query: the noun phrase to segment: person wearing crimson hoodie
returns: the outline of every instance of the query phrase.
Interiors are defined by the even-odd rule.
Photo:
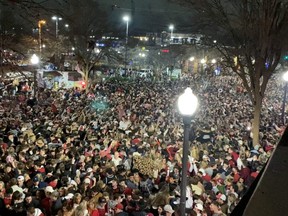
[[[176,154],[179,149],[179,147],[178,140],[176,144],[168,145],[166,149],[167,153],[168,151],[169,157],[168,159],[171,161],[173,160]]]
[[[104,197],[100,197],[98,201],[99,205],[98,203],[97,209],[99,214],[99,216],[106,216],[108,212],[107,207],[107,202],[105,198]]]
[[[238,171],[237,167],[233,167],[232,170],[233,182],[236,183],[237,183],[240,178],[240,175]]]
[[[54,190],[51,186],[47,186],[45,189],[45,198],[41,200],[40,206],[45,210],[45,215],[47,216],[51,216],[51,203],[52,205],[51,195],[54,191]]]
[[[243,177],[245,184],[249,179],[249,177],[251,172],[248,166],[247,167],[247,162],[245,161],[243,161],[243,167],[240,171],[240,175],[242,179]]]

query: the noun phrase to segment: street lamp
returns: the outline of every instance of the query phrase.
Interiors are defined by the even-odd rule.
[[[201,66],[201,73],[205,72],[204,71],[204,66],[206,62],[206,60],[207,59],[203,58],[200,60]]]
[[[44,20],[39,20],[38,22],[38,26],[39,40],[39,51],[41,57],[42,51],[42,25],[45,25],[46,23],[46,21]]]
[[[60,17],[54,16],[53,15],[52,20],[55,20],[56,25],[55,32],[56,40],[58,37],[59,30],[58,26],[58,22],[62,20],[62,18]]]
[[[180,207],[180,215],[183,216],[185,215],[186,199],[187,176],[187,169],[188,171],[187,164],[188,160],[189,144],[189,134],[192,116],[196,110],[196,109],[198,105],[198,100],[196,96],[193,93],[191,88],[186,88],[183,94],[179,96],[178,101],[178,107],[179,111],[183,118],[184,128],[184,140],[183,144],[182,163],[182,169],[181,186]]]
[[[140,58],[141,57],[145,57],[147,55],[144,53],[139,53]]]
[[[191,62],[195,60],[195,58],[194,57],[190,57],[189,60],[190,62],[191,60]]]
[[[170,39],[172,42],[173,35],[174,25],[171,24],[169,27],[170,33]]]
[[[127,60],[128,44],[128,39],[129,29],[129,25],[130,17],[126,15],[126,16],[123,17],[123,19],[126,23],[126,38],[125,53],[125,73],[128,71],[126,71],[127,69]]]
[[[40,60],[38,56],[35,54],[33,54],[30,60],[30,61],[32,64],[33,65],[38,65]],[[36,88],[37,84],[36,83],[37,79],[36,78],[37,70],[35,70],[33,76],[34,74],[34,79],[33,83],[34,81],[34,87],[33,85],[34,89],[33,90],[34,98],[36,98]]]
[[[213,64],[215,64],[217,62],[216,59],[212,59],[211,62]]]
[[[287,91],[288,75],[288,71],[283,74],[283,79],[285,83],[284,90],[283,100],[282,107],[282,114],[281,118],[282,116],[282,122],[284,126],[285,122],[285,113],[286,99]]]

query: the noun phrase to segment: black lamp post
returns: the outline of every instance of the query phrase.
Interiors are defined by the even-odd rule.
[[[32,68],[34,69],[33,74],[33,81],[34,83],[33,90],[34,88],[33,93],[34,98],[36,98],[37,90],[37,70],[36,68]],[[38,56],[34,54],[33,54],[30,61],[31,61],[32,65],[34,65],[34,66],[39,64],[40,60]]]
[[[130,17],[128,16],[124,16],[123,19],[126,23],[126,36],[125,51],[125,75],[127,75],[127,60],[128,56],[127,58],[128,49],[128,45],[129,29],[129,23]]]
[[[185,216],[186,202],[186,198],[187,176],[187,171],[188,169],[187,164],[188,160],[189,144],[189,134],[192,116],[196,110],[198,104],[198,100],[196,96],[192,93],[192,89],[190,88],[186,88],[185,92],[183,94],[179,96],[178,101],[178,106],[180,113],[183,117],[184,129],[183,154],[182,152],[182,168],[181,185],[180,206],[180,214],[181,216]]]

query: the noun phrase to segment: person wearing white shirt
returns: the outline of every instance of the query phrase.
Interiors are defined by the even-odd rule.
[[[114,164],[116,168],[117,166],[122,164],[122,158],[119,157],[119,152],[116,151],[112,157],[112,161]]]

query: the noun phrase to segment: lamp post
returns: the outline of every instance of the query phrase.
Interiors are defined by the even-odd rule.
[[[173,35],[174,25],[171,24],[169,27],[170,33],[170,39],[172,42]]]
[[[179,96],[178,101],[178,107],[179,111],[183,118],[184,128],[184,140],[183,144],[182,163],[182,170],[181,185],[180,206],[180,215],[183,216],[185,215],[186,199],[187,176],[187,169],[188,171],[187,164],[188,160],[189,142],[189,134],[192,116],[196,110],[198,104],[198,100],[196,96],[193,93],[191,88],[186,88],[183,94]]]
[[[39,50],[40,56],[41,58],[42,50],[42,25],[46,24],[46,21],[44,20],[39,20],[38,22],[38,26],[39,40]]]
[[[141,63],[139,65],[141,66],[142,63],[143,67],[145,66],[145,60],[146,54],[144,53],[139,53],[139,55],[141,59]],[[139,69],[140,71],[140,68]]]
[[[193,61],[194,63],[195,57],[193,56],[189,58],[189,60],[191,64],[189,66],[189,71],[192,72],[193,72],[193,67],[194,69],[193,65]],[[190,68],[191,68],[191,69],[190,70]]]
[[[55,34],[56,40],[58,37],[59,29],[58,24],[60,23],[57,23],[63,19],[60,17],[54,16],[53,15],[52,20],[55,20],[56,27],[55,28]]]
[[[201,66],[201,72],[203,75],[204,71],[204,64],[206,63],[206,59],[204,58],[200,60]]]
[[[283,126],[285,123],[285,111],[286,101],[287,91],[288,75],[288,71],[283,74],[283,79],[285,83],[284,88],[284,93],[283,97],[282,110],[281,114]]]
[[[123,19],[126,23],[126,37],[125,52],[125,75],[127,72],[127,59],[128,45],[128,41],[129,29],[129,25],[130,17],[128,16],[124,16]]]
[[[36,94],[37,88],[36,90],[37,84],[36,85],[37,79],[37,70],[34,70],[34,75],[33,73],[34,77],[34,82],[33,80],[34,84],[33,93],[34,98],[36,98]],[[35,54],[33,54],[30,60],[32,64],[32,65],[36,65],[38,64],[40,60],[38,56]]]

